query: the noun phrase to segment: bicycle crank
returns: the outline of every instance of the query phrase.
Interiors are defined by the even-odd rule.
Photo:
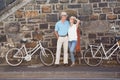
[[[31,55],[26,55],[25,58],[26,61],[30,61],[31,59]]]

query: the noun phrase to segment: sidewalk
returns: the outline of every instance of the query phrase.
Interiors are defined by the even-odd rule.
[[[17,80],[15,79],[20,80],[79,80],[77,79],[82,80],[120,80],[120,66],[103,66],[95,67],[91,67],[84,65],[78,65],[74,67],[67,67],[61,66],[57,68],[52,67],[38,66],[37,67],[33,66],[17,66],[19,67],[4,66],[0,67],[0,80]]]

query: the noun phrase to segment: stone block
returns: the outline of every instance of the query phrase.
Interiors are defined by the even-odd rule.
[[[42,12],[45,13],[51,13],[52,9],[51,10],[51,5],[46,5],[42,6]]]
[[[48,48],[48,42],[44,41],[42,42],[41,42],[43,47]]]
[[[39,10],[39,12],[41,8],[40,5],[34,5],[34,10]]]
[[[0,26],[3,26],[4,23],[2,22],[0,22]]]
[[[98,13],[99,14],[103,12],[100,10],[96,11],[98,10],[95,10],[94,13]]]
[[[18,9],[15,13],[15,17],[18,18],[22,18],[24,16],[24,12],[19,10]]]
[[[108,13],[112,12],[112,8],[102,8],[102,12],[104,13]]]
[[[58,3],[58,0],[50,0],[49,4],[50,3]]]
[[[99,3],[99,7],[107,7],[108,5],[108,3]]]
[[[25,32],[24,33],[24,37],[30,39],[31,37],[31,32],[27,31]]]
[[[20,23],[16,22],[12,22],[14,23],[10,23],[6,24],[5,29],[6,33],[14,33],[15,34],[19,32],[20,30]]]
[[[48,29],[48,24],[40,24],[40,29]]]
[[[104,36],[104,33],[97,33],[98,36]]]
[[[110,44],[109,43],[109,37],[102,37],[102,43]]]
[[[56,27],[54,26],[50,26],[50,29],[54,29]]]
[[[50,48],[52,47],[48,48],[54,53],[52,54],[56,54],[56,47],[54,47]]]
[[[96,44],[100,44],[101,41],[99,39],[95,39],[95,42]]]
[[[107,17],[108,20],[113,20],[117,19],[117,15],[112,14],[108,14]]]
[[[25,17],[30,18],[35,17],[39,15],[39,12],[37,11],[26,11],[25,13]]]
[[[109,28],[108,21],[97,20],[95,21],[89,21],[84,24],[85,30],[84,28],[84,32],[89,33],[97,33],[102,32],[100,33],[108,31],[108,26]]]
[[[54,38],[52,40],[52,47],[56,47],[57,45],[57,40],[58,39]]]
[[[118,15],[118,19],[120,19],[120,15]]]
[[[63,10],[63,5],[59,4],[56,5],[56,10]]]
[[[6,5],[8,5],[16,1],[17,0],[7,0],[6,3]]]
[[[74,8],[72,9],[77,8],[81,8],[81,4],[71,4],[67,6],[69,7],[67,8]]]
[[[60,3],[69,3],[69,0],[60,0]]]
[[[73,10],[65,10],[66,13],[67,11],[68,17],[72,16],[76,16],[77,18],[77,11]]]
[[[116,7],[120,7],[120,2],[118,3],[116,3]]]
[[[25,10],[33,10],[34,8],[34,6],[29,4],[25,6]]]
[[[97,8],[98,6],[97,2],[96,4],[95,2],[93,5],[93,8]]]
[[[88,36],[88,38],[93,39],[97,38],[96,37],[96,34],[94,33],[90,33]]]
[[[112,3],[114,2],[108,4],[110,5],[108,6],[112,7],[116,7],[117,5],[117,3]]]
[[[46,35],[53,33],[54,32],[53,28],[52,30],[48,29],[50,30],[46,30],[45,29],[44,34],[48,34]]]
[[[90,16],[90,20],[98,20],[98,14],[93,14]]]
[[[120,25],[120,20],[116,21],[116,24],[119,25]]]
[[[36,0],[36,3],[39,4],[44,4],[48,1],[46,0]]]
[[[114,13],[116,14],[120,14],[120,7],[116,8],[114,8]]]
[[[89,16],[87,15],[80,15],[78,18],[82,21],[89,21]]]
[[[57,22],[58,21],[58,17],[57,14],[47,14],[47,18],[46,16],[47,22]]]
[[[18,21],[21,22],[25,22],[25,18],[18,18]]]
[[[106,20],[106,14],[100,14],[99,19],[102,20]]]
[[[0,0],[0,11],[4,9],[5,7],[5,5],[4,0]]]
[[[76,0],[71,0],[71,3],[76,3],[78,1]]]
[[[92,5],[90,4],[83,4],[83,6],[80,10],[79,8],[79,13],[78,11],[79,15],[91,15],[92,13]]]
[[[88,3],[89,0],[78,0],[78,3]]]
[[[6,42],[7,40],[7,39],[6,35],[0,35],[0,42]]]
[[[116,0],[105,0],[108,2],[116,2]]]
[[[101,2],[101,0],[89,0],[90,3],[99,2]]]

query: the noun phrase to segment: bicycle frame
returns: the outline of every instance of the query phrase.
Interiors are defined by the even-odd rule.
[[[91,52],[93,57],[96,58],[97,52],[100,51],[101,48],[102,49],[105,56],[103,57],[103,59],[109,59],[114,54],[116,50],[120,48],[120,46],[118,42],[112,46],[109,50],[105,51],[105,49],[102,43],[100,44],[100,46],[90,45]],[[97,51],[95,53],[93,53],[93,46],[94,48],[97,48]],[[108,53],[110,52],[111,50],[113,50],[109,55]],[[114,47],[116,47],[115,50]],[[113,49],[114,49],[114,50]],[[108,55],[107,55],[108,54]]]
[[[43,50],[44,52],[43,48],[44,49],[40,41],[38,43],[32,50],[29,51],[28,52],[26,47],[24,43],[21,48],[19,50],[15,55],[14,57],[17,58],[26,58],[24,57],[26,56],[22,57],[17,56],[19,52],[20,51],[21,51],[27,55],[33,56],[31,55],[34,55],[40,48],[42,52]],[[23,52],[24,51],[26,52]]]

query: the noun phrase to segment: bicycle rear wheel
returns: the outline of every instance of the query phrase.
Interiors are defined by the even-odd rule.
[[[117,59],[117,61],[120,65],[120,49],[117,53],[117,57],[116,55]]]
[[[84,60],[87,65],[92,66],[97,66],[101,64],[102,60],[102,55],[100,51],[99,50],[95,56],[94,58],[92,54],[90,47],[89,49],[85,51],[84,56]],[[94,48],[93,50],[92,48],[93,54],[96,54],[94,53],[98,50]]]
[[[10,49],[7,53],[5,59],[6,57],[6,62],[11,66],[17,66],[21,64],[23,60],[22,56],[23,58],[23,53],[17,48],[12,48],[14,49]],[[15,58],[15,56],[16,56],[16,57]]]
[[[43,65],[48,66],[52,66],[54,63],[54,56],[52,52],[53,51],[48,50],[50,49],[44,48],[46,49],[42,49],[40,53],[40,59],[43,64]]]

